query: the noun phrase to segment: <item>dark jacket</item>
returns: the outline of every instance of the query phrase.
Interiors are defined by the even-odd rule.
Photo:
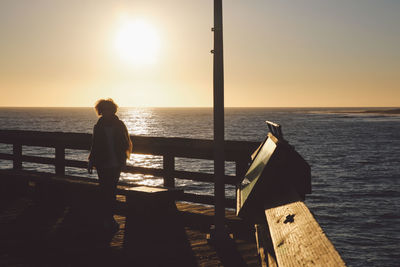
[[[93,130],[92,141],[91,149],[89,157],[89,161],[91,161],[96,168],[101,168],[109,159],[110,152],[107,143],[107,139],[106,134],[104,130],[105,126],[109,126],[113,127],[114,131],[114,151],[118,161],[121,167],[126,164],[126,159],[129,158],[130,154],[132,151],[132,143],[130,139],[128,131],[124,123],[116,116],[114,116],[113,119],[108,121],[101,116],[95,125]]]

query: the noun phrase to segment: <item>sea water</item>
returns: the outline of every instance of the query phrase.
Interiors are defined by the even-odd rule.
[[[351,266],[400,266],[400,115],[388,115],[369,113],[356,113],[361,109],[291,108],[226,108],[225,113],[225,139],[230,140],[263,141],[268,131],[264,120],[274,121],[282,125],[284,136],[311,165],[312,175],[312,194],[307,197],[306,203],[347,264]],[[213,134],[212,108],[121,108],[118,115],[126,124],[131,134],[136,135],[212,139]],[[0,129],[9,129],[91,133],[97,118],[93,108],[0,108]],[[213,173],[213,161],[176,158],[176,169]],[[134,154],[128,163],[137,166],[162,168],[162,157]],[[183,180],[177,180],[177,187],[183,187],[185,191],[204,194],[213,194],[213,185]],[[129,182],[156,185],[162,183],[162,179],[151,176],[123,174],[121,179]],[[23,153],[27,155],[54,156],[54,149],[23,146]],[[71,159],[87,160],[87,152],[66,149],[66,157]],[[23,168],[54,172],[54,166],[24,163]],[[75,175],[87,175],[84,169],[67,168],[67,173]],[[0,152],[12,153],[12,146],[0,144]],[[234,164],[226,163],[226,174],[234,174],[235,170]],[[12,166],[11,161],[0,161],[0,168],[8,168]],[[230,197],[234,197],[234,188],[228,186],[225,193]]]

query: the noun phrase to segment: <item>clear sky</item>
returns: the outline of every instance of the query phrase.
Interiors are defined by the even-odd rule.
[[[132,0],[128,1],[108,0],[0,0],[0,106],[92,106],[98,98],[111,97],[121,106],[212,106],[212,50],[213,0]],[[224,0],[225,106],[261,107],[400,106],[400,0]]]

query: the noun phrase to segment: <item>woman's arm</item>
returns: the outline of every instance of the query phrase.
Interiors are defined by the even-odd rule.
[[[97,145],[97,135],[96,124],[93,129],[92,139],[90,153],[88,159],[88,173],[91,174],[93,173],[93,169],[94,165],[96,149]]]
[[[129,159],[132,152],[132,146],[133,148],[132,142],[130,138],[128,130],[125,124],[121,121],[120,122],[120,135],[121,133],[120,145],[122,145],[121,149],[122,148],[125,154],[126,159]]]

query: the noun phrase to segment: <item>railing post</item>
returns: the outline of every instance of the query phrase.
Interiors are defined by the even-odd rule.
[[[169,187],[175,187],[175,180],[173,176],[174,168],[175,164],[175,160],[174,156],[170,155],[171,154],[167,154],[163,156],[163,160],[164,178],[164,186]]]
[[[56,146],[55,149],[55,169],[56,175],[65,175],[65,147],[63,146]]]
[[[14,143],[13,146],[13,170],[21,170],[22,168],[22,145],[18,143]]]

